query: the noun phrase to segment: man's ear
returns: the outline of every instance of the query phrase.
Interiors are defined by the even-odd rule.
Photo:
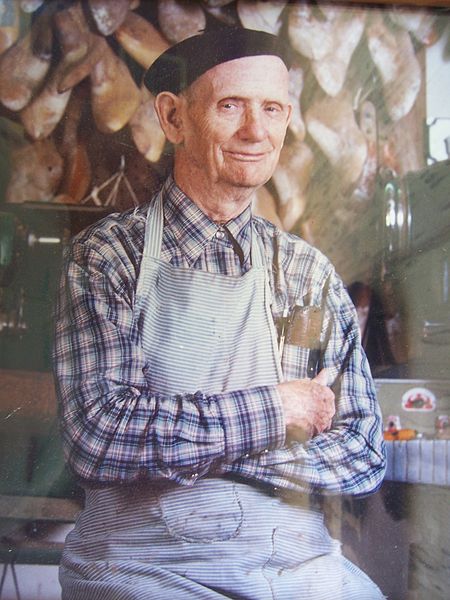
[[[288,105],[287,126],[288,127],[291,121],[293,109],[293,106],[290,102]]]
[[[183,132],[181,114],[181,108],[183,101],[181,97],[166,91],[158,94],[155,100],[155,108],[160,124],[160,125],[169,141],[174,144],[180,144],[183,140]]]

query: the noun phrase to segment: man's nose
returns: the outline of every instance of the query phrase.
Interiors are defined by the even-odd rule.
[[[264,121],[264,117],[258,109],[252,108],[247,108],[242,125],[239,131],[240,137],[245,140],[255,142],[263,140],[266,135],[266,129]]]

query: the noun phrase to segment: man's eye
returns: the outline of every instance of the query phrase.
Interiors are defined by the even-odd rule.
[[[227,109],[225,110],[230,110],[236,107],[236,105],[232,103],[228,102],[222,104],[222,108]]]
[[[266,107],[266,111],[270,113],[277,113],[281,112],[281,110],[279,106],[275,105],[269,105]]]

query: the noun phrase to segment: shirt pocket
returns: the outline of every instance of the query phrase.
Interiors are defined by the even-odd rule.
[[[238,536],[243,523],[243,509],[234,483],[229,481],[217,479],[205,479],[197,482],[193,487],[185,487],[163,492],[159,495],[159,503],[162,517],[168,532],[175,539],[198,543],[206,543],[229,540]]]
[[[284,344],[282,361],[283,373],[286,380],[301,379],[308,377],[308,366],[311,352],[310,348],[299,346],[292,344]]]

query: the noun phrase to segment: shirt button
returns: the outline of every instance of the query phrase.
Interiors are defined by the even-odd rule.
[[[263,453],[266,454],[269,452],[269,449],[264,449]]]
[[[194,473],[190,475],[191,479],[196,479],[198,477],[198,473]]]
[[[216,233],[216,238],[220,240],[226,239],[225,238],[225,233],[224,231],[219,229]]]
[[[246,452],[243,456],[243,458],[247,458],[245,459],[249,458],[249,454],[247,453]]]

